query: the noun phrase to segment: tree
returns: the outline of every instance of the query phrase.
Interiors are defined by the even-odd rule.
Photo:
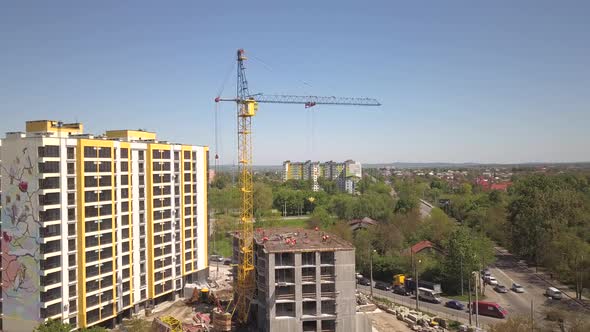
[[[332,218],[328,212],[325,208],[320,206],[321,207],[318,207],[313,211],[310,219],[310,223],[315,226],[322,227],[320,228],[326,229],[334,224]]]
[[[258,182],[254,183],[253,202],[253,207],[254,217],[258,218],[269,212],[272,208],[273,202],[273,196],[272,189],[267,185],[263,183]]]
[[[35,328],[34,332],[69,332],[69,331],[74,328],[70,325],[62,322],[63,321],[57,320],[49,320],[47,321],[42,323],[38,326]]]
[[[468,280],[472,271],[478,271],[485,266],[493,262],[494,256],[493,243],[486,237],[479,234],[475,234],[468,228],[463,226],[457,228],[451,235],[448,240],[445,247],[446,251],[446,256],[443,263],[444,288],[447,293],[457,293],[461,288],[461,269],[463,272],[463,281]]]
[[[548,253],[544,249],[546,243],[551,242],[558,233],[569,228],[576,227],[586,228],[590,224],[587,201],[583,193],[577,189],[579,184],[570,177],[549,176],[535,174],[518,179],[511,189],[513,199],[508,208],[508,218],[510,222],[512,249],[518,254],[537,263],[543,261],[543,255]]]

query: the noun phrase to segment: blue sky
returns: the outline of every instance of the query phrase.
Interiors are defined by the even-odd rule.
[[[142,128],[155,131],[164,140],[214,146],[214,100],[234,63],[236,48],[244,48],[250,57],[246,67],[251,92],[312,95],[375,97],[384,105],[377,108],[319,106],[307,110],[300,106],[262,104],[254,123],[254,164],[277,164],[285,160],[358,160],[362,162],[477,162],[590,161],[590,1],[510,1],[476,2],[436,1],[405,4],[395,1],[297,1],[287,5],[280,1],[216,2],[178,1],[170,5],[150,1],[52,2],[28,2],[0,3],[0,132],[23,130],[26,119],[54,119],[84,122],[88,132],[100,133],[107,129]],[[219,146],[222,164],[236,160],[235,104],[219,105]],[[235,95],[235,72],[231,72],[223,96]]]

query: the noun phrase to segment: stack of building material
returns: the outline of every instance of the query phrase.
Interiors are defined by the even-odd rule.
[[[212,312],[212,323],[214,331],[222,332],[223,331],[231,331],[232,325],[231,318],[231,314],[223,311],[218,308],[214,308]]]
[[[152,332],[183,332],[182,323],[177,319],[173,317],[169,316],[161,316],[163,317],[158,317],[153,320],[152,325]]]

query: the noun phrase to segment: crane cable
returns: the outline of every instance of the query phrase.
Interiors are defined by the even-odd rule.
[[[219,109],[219,104],[220,103],[216,102],[214,112],[215,112],[214,117],[214,136],[215,148],[214,146],[215,153],[215,157],[214,170],[217,175],[219,163],[219,151],[222,150],[219,131],[220,132],[218,117]],[[218,90],[217,96],[220,97],[224,90],[226,86],[232,72],[233,72],[237,63],[233,62],[229,69],[226,73],[223,81]]]

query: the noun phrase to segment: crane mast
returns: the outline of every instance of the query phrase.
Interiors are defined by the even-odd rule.
[[[252,119],[256,114],[259,103],[303,104],[306,108],[321,104],[332,105],[378,106],[382,105],[377,100],[369,98],[353,98],[306,96],[250,94],[246,77],[244,62],[247,58],[243,49],[238,49],[237,54],[237,84],[236,98],[226,98],[216,97],[214,102],[227,101],[237,102],[238,151],[239,171],[239,189],[241,193],[240,218],[241,232],[239,236],[239,249],[237,269],[237,278],[234,282],[236,298],[234,313],[237,310],[237,321],[241,324],[247,324],[250,308],[250,303],[255,293],[254,266],[254,256],[253,249],[254,239],[253,234],[254,230],[253,205],[252,154],[252,143],[251,139],[252,131]]]
[[[251,130],[252,118],[255,114],[257,109],[257,103],[249,97],[248,85],[245,73],[245,68],[243,62],[246,58],[243,49],[237,51],[237,62],[238,60],[237,73],[238,77],[237,92],[238,146],[239,176],[239,188],[241,192],[241,203],[240,214],[241,232],[239,240],[239,246],[240,250],[239,255],[237,277],[237,300],[236,305],[238,312],[238,322],[245,324],[248,320],[250,302],[254,293],[254,268],[253,245],[253,193],[252,170],[252,153]]]

